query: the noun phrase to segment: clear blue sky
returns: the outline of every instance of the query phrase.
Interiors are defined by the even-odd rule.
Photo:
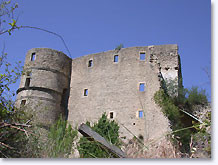
[[[185,87],[189,88],[193,86],[199,86],[205,89],[210,99],[211,93],[211,88],[208,77],[202,68],[208,68],[209,73],[211,69],[211,4],[210,0],[37,0],[33,1],[25,0],[18,0],[19,7],[17,11],[19,15],[18,25],[28,25],[43,28],[57,33],[62,35],[71,53],[73,58],[79,57],[88,54],[104,51],[111,50],[121,43],[126,47],[169,44],[178,44],[179,48],[179,53],[181,57],[182,66],[183,82]],[[46,47],[62,51],[67,54],[67,52],[61,40],[55,36],[44,32],[28,29],[14,31],[11,37],[6,34],[0,37],[0,47],[5,42],[8,59],[12,63],[16,61],[24,61],[26,52],[31,48],[40,47]],[[18,88],[19,82],[13,88]]]

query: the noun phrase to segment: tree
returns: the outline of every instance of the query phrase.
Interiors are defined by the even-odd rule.
[[[113,144],[119,147],[121,144],[121,142],[119,138],[119,132],[118,134],[119,128],[119,127],[117,123],[113,120],[113,121],[108,120],[106,115],[105,112],[96,124],[95,122],[93,126],[90,126],[90,123],[88,122],[85,123],[92,128],[92,129],[98,133],[108,141],[112,144]],[[101,146],[102,145],[98,143],[93,141],[89,141],[86,137],[81,137],[78,144],[78,147],[77,147],[81,157],[84,158],[109,158],[114,156],[106,149]]]
[[[14,103],[11,97],[15,95],[10,89],[10,85],[16,82],[19,77],[20,77],[21,73],[21,69],[20,62],[13,66],[7,61],[7,53],[5,53],[5,44],[3,46],[0,57],[0,69],[2,70],[0,74],[0,157],[32,157],[32,152],[29,152],[31,147],[27,147],[30,141],[35,140],[35,135],[33,139],[30,137],[34,134],[32,130],[30,130],[31,124],[30,126],[31,117],[29,114],[25,113],[24,108],[19,109],[15,108]],[[10,1],[1,1],[0,6],[0,36],[5,29],[9,28],[8,22],[12,19],[14,19],[14,12],[18,5],[14,3]],[[14,27],[14,24],[9,25]]]
[[[3,48],[2,54],[0,58],[0,69],[4,69],[4,73],[0,73],[0,157],[35,157],[34,153],[29,150],[33,148],[29,146],[31,140],[32,142],[36,140],[38,136],[33,136],[34,132],[30,123],[32,116],[26,112],[24,106],[18,109],[14,106],[14,102],[11,97],[16,94],[10,91],[10,85],[16,82],[21,74],[21,68],[18,62],[16,67],[12,67],[10,63],[6,59],[7,55]]]
[[[1,35],[7,32],[10,34],[11,34],[11,32],[16,26],[16,20],[14,19],[18,19],[13,16],[15,16],[15,12],[18,7],[18,4],[14,2],[11,2],[14,0],[10,1],[12,0],[2,0],[0,3],[0,35]],[[12,20],[12,24],[11,22]]]
[[[0,157],[40,157],[43,149],[40,144],[39,139],[38,128],[31,123],[32,119],[32,115],[26,112],[30,111],[29,107],[25,106],[18,109],[14,105],[14,101],[10,98],[16,94],[10,92],[10,85],[16,82],[22,73],[21,71],[20,62],[14,67],[6,60],[7,54],[5,51],[5,46],[3,46],[2,52],[0,56],[0,69],[3,69],[4,71],[0,73]],[[70,56],[70,53],[62,36],[58,34],[38,27],[26,26],[17,26],[17,18],[15,18],[15,12],[19,5],[12,0],[2,0],[0,3],[0,35],[7,34],[11,35],[14,30],[22,28],[29,28],[39,30],[55,35],[60,38],[64,45]],[[68,126],[66,131],[63,126],[59,126],[62,131],[66,132],[67,135],[69,131],[73,131]]]
[[[206,117],[206,119],[202,120],[202,114],[201,109],[206,110],[203,116],[210,116],[210,111],[205,107],[209,104],[204,90],[200,90],[196,87],[192,87],[190,90],[183,88],[179,89],[179,95],[168,95],[168,91],[162,89],[156,92],[154,96],[155,102],[161,107],[163,112],[168,118],[171,124],[172,133],[177,140],[182,144],[180,148],[183,153],[191,154],[192,149],[190,144],[192,143],[197,144],[193,141],[198,139],[202,139],[202,143],[207,145],[200,147],[205,149],[210,150],[210,142],[211,136],[210,131],[204,131],[206,130],[210,130],[210,125],[211,121],[210,117]],[[192,123],[187,125],[187,118],[191,119]],[[170,87],[169,90],[174,87]],[[207,152],[210,153],[210,151]]]

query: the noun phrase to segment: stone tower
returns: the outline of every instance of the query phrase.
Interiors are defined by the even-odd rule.
[[[64,114],[69,122],[75,127],[87,121],[95,122],[100,118],[103,113],[106,113],[109,119],[117,121],[120,127],[120,136],[127,140],[132,138],[134,135],[146,139],[153,139],[161,137],[170,129],[168,120],[162,112],[159,106],[155,104],[153,97],[156,91],[160,89],[163,81],[171,80],[175,80],[177,86],[181,78],[181,72],[180,61],[178,53],[178,45],[169,45],[147,46],[123,48],[120,50],[114,50],[88,55],[73,59],[71,59],[61,52],[45,48],[38,48],[32,49],[27,53],[24,67],[25,75],[22,76],[20,86],[17,92],[17,104],[30,104],[36,112],[35,115],[38,122],[47,126],[55,121],[60,114]]]
[[[46,48],[35,48],[27,51],[24,67],[24,73],[21,78],[19,89],[17,91],[17,98],[16,102],[18,106],[19,104],[23,105],[28,104],[35,112],[35,121],[40,124],[44,126],[48,126],[53,123],[61,114],[66,114],[67,110],[67,103],[69,91],[69,87],[71,71],[71,59],[61,52],[54,50]]]
[[[69,114],[68,119],[71,124],[75,126],[88,120],[93,122],[98,120],[104,112],[107,114],[109,119],[117,121],[120,126],[120,134],[123,139],[131,139],[133,135],[147,139],[153,139],[161,136],[169,130],[169,122],[160,109],[155,103],[153,97],[156,91],[158,91],[161,87],[161,81],[165,81],[166,79],[177,80],[179,76],[179,58],[177,45],[161,45],[157,46],[147,46],[123,48],[120,51],[114,50],[88,55],[78,58],[72,60],[72,67],[69,102]]]

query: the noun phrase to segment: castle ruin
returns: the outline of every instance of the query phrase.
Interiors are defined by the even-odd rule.
[[[153,98],[156,91],[160,89],[163,82],[170,80],[175,80],[178,86],[181,79],[181,75],[180,58],[178,54],[178,46],[174,44],[168,45],[146,46],[123,48],[119,50],[112,50],[104,52],[87,55],[78,58],[72,59],[63,53],[58,51],[46,48],[33,48],[27,52],[24,66],[25,74],[22,75],[20,85],[17,94],[16,104],[19,106],[28,104],[33,108],[35,117],[38,123],[47,128],[56,121],[61,114],[64,115],[71,125],[75,127],[87,121],[96,122],[101,116],[105,112],[110,120],[116,120],[120,126],[120,136],[124,139],[131,139],[134,135],[146,139],[154,139],[161,136],[170,130],[169,122],[162,112],[159,106],[155,103]]]

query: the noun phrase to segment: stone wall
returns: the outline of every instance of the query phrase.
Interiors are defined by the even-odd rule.
[[[175,79],[178,75],[178,71],[174,69],[178,64],[177,45],[165,45],[161,46],[139,47],[122,48],[119,52],[113,50],[89,55],[78,58],[72,60],[72,67],[69,102],[69,114],[68,118],[69,122],[75,126],[83,122],[89,121],[96,122],[105,111],[110,119],[110,113],[113,112],[113,119],[119,123],[121,136],[130,139],[135,135],[137,136],[142,135],[145,139],[154,138],[162,135],[169,130],[169,125],[168,121],[159,108],[154,102],[153,97],[155,92],[160,89],[160,80],[159,76],[164,67],[168,64],[166,60],[169,60],[169,65],[172,70]],[[145,92],[139,92],[139,83],[145,83]],[[144,52],[146,56],[145,60],[140,60],[140,52]],[[120,56],[118,62],[114,62],[114,56],[116,55]],[[139,111],[143,111],[144,115],[141,119],[139,116]],[[88,88],[88,96],[84,96],[84,90]],[[90,60],[92,60],[93,66],[89,67],[88,66]],[[156,62],[152,57],[156,56]],[[166,78],[168,74],[164,74],[164,78]]]
[[[69,90],[69,86],[71,70],[71,59],[61,52],[46,48],[35,48],[28,51],[26,56],[24,68],[24,73],[21,78],[20,86],[17,92],[17,99],[16,101],[18,105],[23,101],[26,100],[26,104],[30,105],[30,107],[35,113],[35,117],[38,122],[45,125],[53,123],[61,114],[64,114],[64,108],[61,104],[65,98],[63,98],[63,93],[64,89]],[[27,79],[29,77],[29,84],[27,85]]]
[[[127,140],[131,139],[134,135],[146,139],[154,139],[160,137],[169,130],[169,124],[168,120],[163,114],[158,106],[154,102],[153,97],[156,91],[160,89],[161,85],[160,78],[169,79],[179,79],[181,76],[181,71],[177,45],[161,45],[159,46],[149,46],[122,48],[121,50],[114,50],[88,55],[75,59],[71,59],[61,52],[46,48],[38,48],[32,49],[27,53],[25,62],[24,71],[25,75],[22,76],[20,86],[17,92],[17,105],[19,106],[23,100],[26,100],[25,104],[29,104],[32,108],[37,122],[48,126],[56,120],[60,114],[64,114],[73,126],[77,126],[87,121],[96,122],[101,116],[105,112],[111,120],[117,121],[120,126],[120,135]],[[146,86],[144,91],[139,90],[141,82]],[[144,54],[146,59],[140,59],[140,54]],[[114,61],[115,56],[118,56],[118,62]],[[29,83],[27,86],[27,78],[31,78]]]

